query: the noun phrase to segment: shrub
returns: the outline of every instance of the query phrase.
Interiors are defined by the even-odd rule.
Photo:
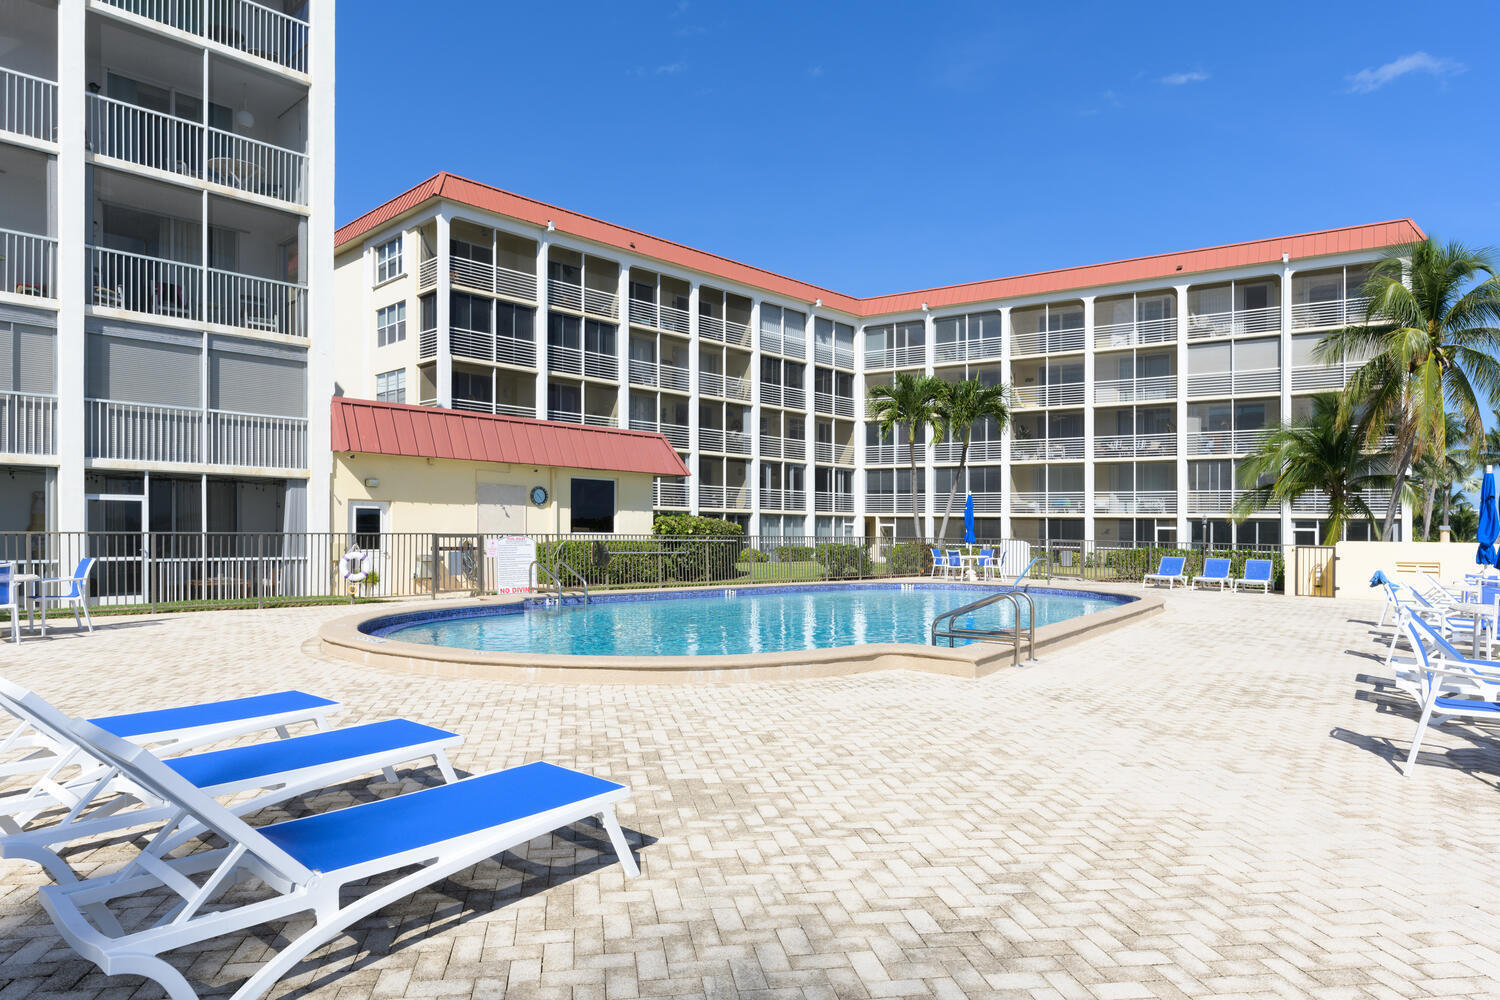
[[[824,568],[826,576],[831,579],[869,576],[870,570],[870,562],[867,549],[862,544],[850,543],[826,543],[817,545],[814,551],[814,558]]]
[[[807,561],[815,558],[815,550],[813,546],[799,545],[778,545],[774,550],[777,560],[782,562]]]
[[[651,543],[653,547],[663,550],[661,569],[664,583],[681,582],[703,582],[738,579],[736,564],[744,560],[748,544],[739,525],[726,520],[680,514],[656,514],[653,524],[653,534],[659,537]]]
[[[658,536],[689,537],[705,536],[710,537],[743,537],[743,528],[736,523],[722,519],[682,514],[657,513],[653,520],[653,534]]]
[[[763,551],[751,548],[745,551],[743,555],[748,563],[758,563],[769,562],[771,558],[769,554]]]
[[[904,576],[925,575],[931,572],[931,553],[927,547],[919,543],[905,543],[887,547],[886,554],[890,576]]]

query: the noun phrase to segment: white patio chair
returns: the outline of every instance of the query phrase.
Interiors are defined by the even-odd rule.
[[[10,614],[12,640],[19,645],[20,639],[19,619],[21,602],[20,586],[12,581],[15,574],[15,562],[2,562],[0,566],[0,612],[8,610]]]

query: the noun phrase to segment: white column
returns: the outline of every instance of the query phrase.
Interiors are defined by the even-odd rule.
[[[307,245],[298,248],[309,287],[308,319],[311,342],[307,380],[310,394],[308,449],[309,470],[307,524],[309,531],[330,530],[333,526],[330,404],[335,382],[333,332],[336,322],[334,251],[336,52],[335,18],[329,16],[330,4],[313,11],[316,18],[310,33],[308,114],[309,118],[309,163],[307,171],[311,212],[305,228]],[[361,325],[373,324],[373,318],[366,309]],[[363,369],[363,378],[372,378],[368,368]],[[417,317],[409,315],[409,328]]]
[[[690,394],[689,405],[689,458],[688,463],[691,473],[688,481],[690,513],[697,516],[700,510],[699,483],[700,446],[699,441],[701,395],[699,382],[700,372],[700,284],[695,281],[690,285],[689,300],[689,334],[690,338],[688,360]]]
[[[1291,322],[1292,311],[1291,294],[1294,269],[1288,265],[1283,268],[1281,295],[1280,384],[1279,419],[1284,422],[1290,420],[1292,370],[1291,359],[1292,355]],[[1283,504],[1280,509],[1281,543],[1286,546],[1292,539],[1292,516],[1290,504]],[[1409,539],[1409,535],[1403,535],[1403,539]]]
[[[1188,369],[1188,284],[1175,285],[1177,296],[1177,381],[1178,385],[1176,409],[1177,451],[1176,469],[1178,501],[1177,530],[1179,544],[1190,541],[1187,467],[1187,390],[1189,374]]]
[[[57,411],[56,438],[58,471],[56,479],[56,522],[51,526],[60,531],[81,531],[87,529],[84,475],[86,435],[84,310],[89,293],[85,244],[90,235],[91,198],[87,194],[87,168],[85,164],[85,4],[64,3],[57,6],[58,54],[57,137],[58,141],[56,234],[58,239],[56,281],[59,306],[57,317]]]
[[[809,309],[806,325],[803,364],[803,392],[805,400],[804,427],[804,447],[805,451],[804,484],[806,498],[804,526],[804,534],[815,535],[816,515],[816,445],[815,364],[816,318],[813,309]],[[836,418],[833,423],[836,438],[838,423]],[[832,368],[836,378],[837,370],[836,365]]]
[[[868,534],[866,507],[866,481],[867,385],[865,373],[865,324],[856,327],[855,341],[853,346],[854,364],[854,404],[855,422],[853,427],[854,469],[852,477],[853,495],[853,515],[856,521],[856,534],[863,536]],[[815,410],[814,399],[810,382],[807,396],[810,410]]]
[[[437,406],[452,408],[452,364],[450,318],[451,293],[450,216],[446,209],[439,211],[436,217],[435,251],[436,255],[436,362],[435,373]]]
[[[548,263],[550,243],[546,238],[538,239],[536,275],[538,309],[534,326],[534,332],[537,373],[534,393],[535,415],[537,419],[547,419],[549,297],[548,280]]]
[[[922,465],[918,470],[924,477],[925,489],[924,522],[926,538],[933,538],[936,531],[936,475],[934,435],[929,427],[922,453]],[[935,318],[930,310],[926,309],[924,303],[924,374],[931,378],[935,372]]]
[[[1011,495],[1014,487],[1011,469],[1011,445],[1013,438],[1013,429],[1009,424],[1002,432],[1001,455],[1002,480],[1001,535],[1007,539],[1012,537]],[[1001,366],[1006,375],[1005,384],[1009,387],[1013,385],[1014,377],[1010,359],[1011,351],[1011,307],[1005,306],[999,310],[1001,315]]]
[[[762,354],[760,340],[760,326],[761,298],[753,297],[750,316],[751,346],[750,386],[751,396],[748,428],[751,456],[747,477],[751,510],[748,535],[760,535],[761,502],[761,462],[760,453],[761,393],[760,371]]]
[[[623,428],[629,428],[629,357],[630,331],[628,311],[629,285],[629,266],[620,264],[617,293],[619,321],[617,325],[616,346],[619,382],[618,391],[616,425]]]
[[[1083,509],[1083,537],[1085,541],[1095,541],[1095,466],[1093,441],[1095,433],[1095,404],[1094,394],[1095,372],[1094,335],[1095,297],[1090,295],[1083,298],[1084,309],[1083,402],[1083,463],[1082,467]]]

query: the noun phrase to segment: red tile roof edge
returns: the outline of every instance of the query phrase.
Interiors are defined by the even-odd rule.
[[[427,406],[390,403],[346,397],[334,397],[330,403],[332,451],[560,467],[686,477],[691,473],[670,443],[659,433],[599,427],[517,417],[466,412]]]
[[[822,287],[442,171],[336,230],[334,247],[339,248],[434,198],[443,198],[541,226],[551,222],[564,233],[807,302],[823,299],[824,306],[862,318],[918,310],[923,303],[937,307],[1157,278],[1272,262],[1286,252],[1294,259],[1401,245],[1427,238],[1421,228],[1409,218],[1266,238],[903,292],[860,298]]]

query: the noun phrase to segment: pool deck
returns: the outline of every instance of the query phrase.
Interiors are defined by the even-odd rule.
[[[1019,997],[1041,1000],[1226,997],[1400,1000],[1500,996],[1500,733],[1463,724],[1431,733],[1414,777],[1398,773],[1415,725],[1407,702],[1379,686],[1378,603],[1177,591],[1165,594],[1162,614],[1044,655],[1038,665],[971,680],[914,671],[735,685],[586,686],[452,679],[362,667],[320,655],[315,633],[347,607],[100,619],[100,631],[0,647],[0,671],[78,713],[99,714],[292,686],[344,700],[346,723],[401,715],[466,734],[454,761],[481,772],[542,757],[630,783],[634,796],[620,814],[645,873],[627,882],[592,828],[580,827],[467,871],[364,921],[294,971],[270,995],[318,998],[714,998]],[[105,977],[63,945],[36,901],[39,871],[8,860],[0,900],[0,999],[160,997],[136,977]],[[265,932],[235,936],[182,957],[190,976],[228,992],[274,940]],[[131,849],[108,844],[74,858],[83,867],[120,864]],[[394,791],[378,783],[318,800],[319,809]]]
[[[470,601],[412,602],[396,610],[366,607],[357,613],[328,622],[318,630],[322,653],[363,665],[425,675],[532,683],[630,684],[760,682],[832,677],[892,669],[919,670],[973,680],[1012,666],[1033,651],[1020,652],[1008,644],[974,643],[954,647],[891,643],[734,655],[662,656],[602,656],[506,653],[440,646],[366,634],[360,626],[373,619],[399,614],[501,607],[521,603],[532,595],[505,595]],[[1162,600],[1158,593],[1114,585],[1058,584],[1040,589],[1063,589],[1075,592],[1128,593],[1134,600],[1111,608],[1036,628],[1034,652],[1039,655],[1161,611]],[[711,587],[605,591],[600,594],[649,599],[656,594],[680,598],[695,593],[715,596],[727,589],[717,584]],[[867,586],[889,589],[893,583],[912,583],[941,588],[951,585],[922,577],[902,580],[854,581],[835,585],[846,590]],[[758,591],[811,590],[827,584],[768,584],[729,587],[742,596]],[[958,589],[986,586],[970,582],[951,584]]]

